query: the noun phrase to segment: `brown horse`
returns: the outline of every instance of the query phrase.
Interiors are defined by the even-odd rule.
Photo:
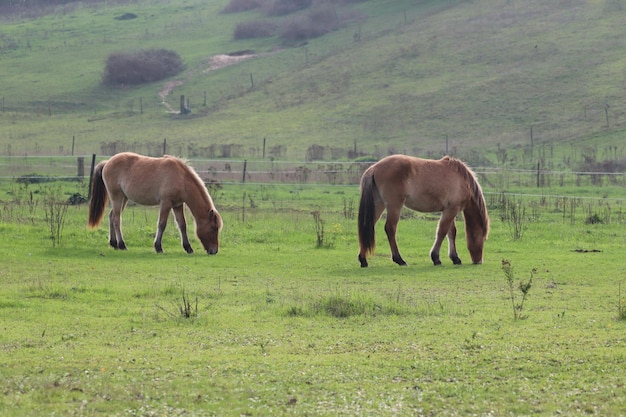
[[[448,237],[449,256],[454,264],[462,264],[455,247],[456,231],[455,218],[459,211],[463,211],[467,244],[473,263],[478,264],[482,263],[484,243],[489,232],[489,219],[482,190],[473,172],[460,160],[447,156],[439,160],[430,160],[402,155],[393,155],[380,160],[365,171],[361,179],[361,194],[358,217],[358,226],[360,249],[358,258],[363,268],[368,266],[366,255],[375,249],[375,224],[386,208],[387,214],[385,228],[392,254],[392,260],[400,265],[407,265],[399,253],[396,237],[397,226],[403,206],[422,212],[442,212],[437,229],[435,241],[430,252],[431,259],[436,266],[441,264],[439,253],[444,237]]]
[[[187,234],[187,228],[184,211],[184,204],[188,206],[196,222],[196,234],[208,254],[217,254],[219,245],[218,235],[223,223],[203,182],[194,170],[181,160],[170,156],[159,158],[148,157],[128,152],[124,152],[98,164],[94,170],[89,211],[89,226],[95,228],[101,222],[107,200],[111,201],[109,243],[114,249],[127,249],[122,233],[121,224],[121,215],[129,199],[140,205],[158,205],[160,208],[154,247],[157,253],[163,252],[161,243],[170,210],[173,211],[180,233],[183,247],[187,253],[193,253]]]

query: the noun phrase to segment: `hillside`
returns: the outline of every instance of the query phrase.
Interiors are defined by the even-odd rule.
[[[626,116],[624,93],[626,42],[622,3],[614,0],[557,2],[488,0],[456,1],[373,0],[345,5],[340,11],[355,17],[347,25],[321,37],[291,44],[276,36],[260,39],[233,40],[233,29],[244,20],[267,19],[280,23],[298,14],[269,18],[257,10],[240,13],[220,13],[229,2],[184,1],[87,4],[58,8],[54,14],[37,17],[6,17],[0,30],[0,77],[2,84],[0,147],[1,154],[107,154],[127,149],[156,154],[166,139],[169,152],[189,157],[261,158],[265,138],[268,156],[279,159],[348,159],[363,155],[382,156],[395,151],[434,157],[449,152],[476,164],[527,167],[539,159],[552,168],[575,169],[579,163],[624,159],[623,139]],[[185,72],[169,80],[139,87],[103,88],[100,81],[107,54],[143,48],[168,48],[180,54],[186,65]],[[216,56],[247,50],[250,56],[229,66],[210,67]],[[190,102],[191,115],[176,115],[181,94]],[[114,18],[130,11],[139,17],[128,22]]]

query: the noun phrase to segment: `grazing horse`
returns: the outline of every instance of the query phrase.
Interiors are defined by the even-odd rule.
[[[392,260],[400,265],[407,265],[399,253],[396,237],[397,226],[403,206],[422,212],[441,212],[435,240],[430,253],[431,259],[436,266],[441,264],[439,253],[444,237],[448,237],[449,256],[454,264],[462,264],[456,250],[456,231],[455,218],[459,211],[463,211],[467,244],[473,263],[478,264],[482,263],[484,242],[487,238],[489,229],[489,219],[482,190],[473,172],[460,160],[447,156],[439,160],[431,160],[401,155],[392,155],[381,160],[368,168],[361,178],[361,193],[358,217],[358,227],[360,250],[358,258],[362,267],[368,267],[366,255],[374,251],[375,245],[375,224],[386,208],[387,214],[385,228],[392,254]]]
[[[122,233],[121,222],[121,215],[129,199],[140,205],[159,206],[160,208],[154,247],[157,253],[163,252],[161,241],[167,223],[169,212],[173,211],[180,233],[183,247],[187,253],[193,253],[187,234],[187,227],[184,211],[184,204],[188,206],[195,220],[196,226],[196,234],[208,254],[217,254],[219,245],[218,236],[223,224],[222,220],[203,182],[194,170],[183,161],[170,155],[159,158],[148,157],[125,151],[99,163],[94,170],[89,211],[89,227],[94,228],[100,224],[107,201],[111,201],[109,243],[114,249],[127,249]]]

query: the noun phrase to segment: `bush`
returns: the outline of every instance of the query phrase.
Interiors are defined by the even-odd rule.
[[[254,21],[243,22],[237,25],[234,31],[233,36],[234,40],[244,39],[248,39],[270,37],[274,35],[276,30],[276,25],[270,22],[256,20]]]
[[[306,12],[306,14],[296,17],[287,22],[283,27],[281,35],[286,41],[299,41],[319,37],[329,32],[336,30],[341,27],[344,23],[333,6],[328,5],[316,7]]]
[[[137,85],[161,80],[177,74],[183,70],[184,66],[182,60],[178,54],[172,51],[163,49],[150,49],[129,53],[112,53],[107,59],[105,69],[102,78],[103,84],[112,86],[115,85]]]

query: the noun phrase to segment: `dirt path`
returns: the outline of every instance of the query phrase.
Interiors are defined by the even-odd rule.
[[[260,56],[260,54],[248,53],[237,53],[233,54],[224,54],[212,56],[208,61],[208,66],[200,71],[206,73],[239,63],[243,61],[251,59]],[[172,106],[167,100],[168,97],[174,89],[183,85],[187,81],[184,79],[168,81],[158,93],[163,105],[166,109],[166,113],[179,114],[178,103],[176,106]],[[196,70],[187,71],[185,78],[187,79],[196,73]]]

